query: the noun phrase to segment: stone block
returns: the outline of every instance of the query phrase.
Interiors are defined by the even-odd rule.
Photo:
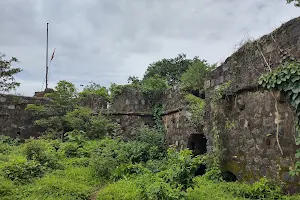
[[[0,103],[2,103],[6,102],[6,98],[4,97],[0,97]]]
[[[249,147],[253,147],[255,144],[255,140],[253,138],[249,140],[247,140],[246,145]]]
[[[224,72],[228,71],[229,67],[229,65],[230,64],[226,63],[224,64],[223,64],[222,68],[223,72]]]
[[[11,110],[15,109],[15,105],[11,105],[7,106],[7,108]]]
[[[205,90],[206,89],[210,88],[210,80],[206,80],[204,86]]]
[[[216,85],[219,85],[224,83],[224,76],[221,76],[217,78],[216,81]]]
[[[215,85],[215,79],[211,79],[210,82],[210,87],[214,87]]]

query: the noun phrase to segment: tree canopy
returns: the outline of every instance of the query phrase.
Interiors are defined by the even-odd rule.
[[[300,7],[300,0],[287,0],[287,3],[295,3],[293,4],[297,7]]]
[[[22,71],[20,68],[13,68],[10,66],[14,63],[18,62],[18,59],[14,57],[13,57],[9,60],[4,60],[5,56],[5,54],[0,53],[0,92],[7,92],[13,89],[14,89],[20,85],[20,83],[16,82],[14,78],[14,75]]]
[[[166,79],[169,85],[174,85],[178,83],[179,82],[182,75],[189,67],[192,63],[192,60],[186,58],[186,54],[179,54],[177,57],[168,59],[165,58],[149,65],[144,76],[144,80],[150,77],[154,77],[156,75],[164,79]]]
[[[183,73],[181,79],[181,83],[184,89],[188,91],[193,91],[202,90],[204,86],[204,82],[208,72],[214,69],[214,65],[209,65],[206,60],[201,60],[198,58],[194,58],[192,65]]]

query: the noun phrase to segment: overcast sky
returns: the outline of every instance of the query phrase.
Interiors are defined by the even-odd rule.
[[[284,0],[0,0],[0,52],[17,57],[20,61],[19,66],[24,70],[16,77],[22,86],[15,91],[23,95],[32,96],[37,91],[41,90],[45,75],[46,27],[46,23],[49,22],[49,58],[56,47],[55,57],[50,66],[50,86],[54,87],[59,80],[66,80],[75,83],[79,89],[81,84],[85,85],[92,81],[108,87],[111,83],[126,84],[128,76],[133,75],[141,78],[149,64],[160,59],[174,57],[180,53],[185,53],[190,58],[197,56],[211,63],[223,61],[234,51],[237,44],[247,37],[257,38],[272,31],[283,23],[300,15],[300,8],[295,8],[292,4],[288,5]]]

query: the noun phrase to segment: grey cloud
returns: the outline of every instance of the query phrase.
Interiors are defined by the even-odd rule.
[[[258,0],[245,1],[235,0],[230,1],[226,0],[213,1],[209,0],[163,0],[65,0],[0,0],[0,51],[12,56],[17,56],[22,63],[18,64],[25,70],[16,77],[23,83],[19,90],[25,94],[31,95],[43,85],[45,71],[45,53],[46,23],[50,21],[49,38],[49,56],[51,56],[53,49],[56,48],[55,57],[50,66],[50,87],[54,86],[57,81],[64,79],[74,82],[79,88],[79,84],[85,84],[92,80],[103,85],[108,86],[110,82],[126,83],[128,75],[133,75],[141,77],[149,64],[165,57],[173,57],[180,53],[185,53],[190,57],[198,56],[213,63],[224,59],[234,51],[234,47],[247,35],[256,38],[271,31],[283,22],[299,15],[299,10],[291,5],[285,5],[284,0],[278,0],[270,2]]]

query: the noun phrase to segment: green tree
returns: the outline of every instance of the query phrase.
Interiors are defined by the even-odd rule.
[[[82,90],[79,94],[80,97],[84,98],[89,96],[92,95],[100,96],[107,100],[109,100],[109,97],[108,90],[104,87],[100,85],[93,82],[90,82],[90,84],[84,87],[83,92]]]
[[[169,59],[163,59],[154,63],[150,64],[144,76],[144,79],[152,77],[156,75],[160,76],[161,78],[166,79],[169,85],[173,85],[178,83],[179,82],[182,75],[189,67],[192,63],[192,60],[188,59],[187,59],[185,54],[179,54],[177,57]]]
[[[154,76],[147,78],[142,81],[142,85],[141,87],[142,91],[150,100],[154,100],[159,97],[162,93],[164,91],[168,88],[168,84],[166,79],[165,81],[165,79],[160,77],[160,76],[155,74]]]
[[[20,85],[20,83],[16,82],[14,78],[14,75],[22,71],[20,68],[11,68],[11,65],[14,63],[18,62],[18,59],[14,57],[13,57],[9,60],[4,60],[5,56],[5,54],[0,53],[0,92],[6,92],[11,90],[14,89]]]
[[[297,7],[300,7],[300,0],[287,0],[287,3],[295,3],[293,4]]]
[[[49,104],[41,105],[28,104],[27,109],[32,111],[38,119],[35,122],[35,124],[45,128],[48,132],[55,133],[60,133],[61,138],[63,138],[63,134],[69,130],[69,127],[66,121],[64,116],[69,112],[75,109],[78,102],[78,97],[76,89],[73,83],[68,82],[63,80],[59,82],[55,88],[55,90],[51,93],[46,94],[46,97],[48,97],[52,100]],[[54,135],[57,136],[59,135]]]
[[[194,58],[192,65],[184,72],[181,78],[181,82],[184,89],[188,91],[199,91],[203,89],[204,87],[204,82],[207,75],[211,70],[215,68],[215,65],[211,66],[208,64],[206,60],[199,60],[198,58]]]
[[[128,81],[128,83],[133,84],[140,84],[141,81],[140,81],[138,77],[134,76],[129,76]]]

